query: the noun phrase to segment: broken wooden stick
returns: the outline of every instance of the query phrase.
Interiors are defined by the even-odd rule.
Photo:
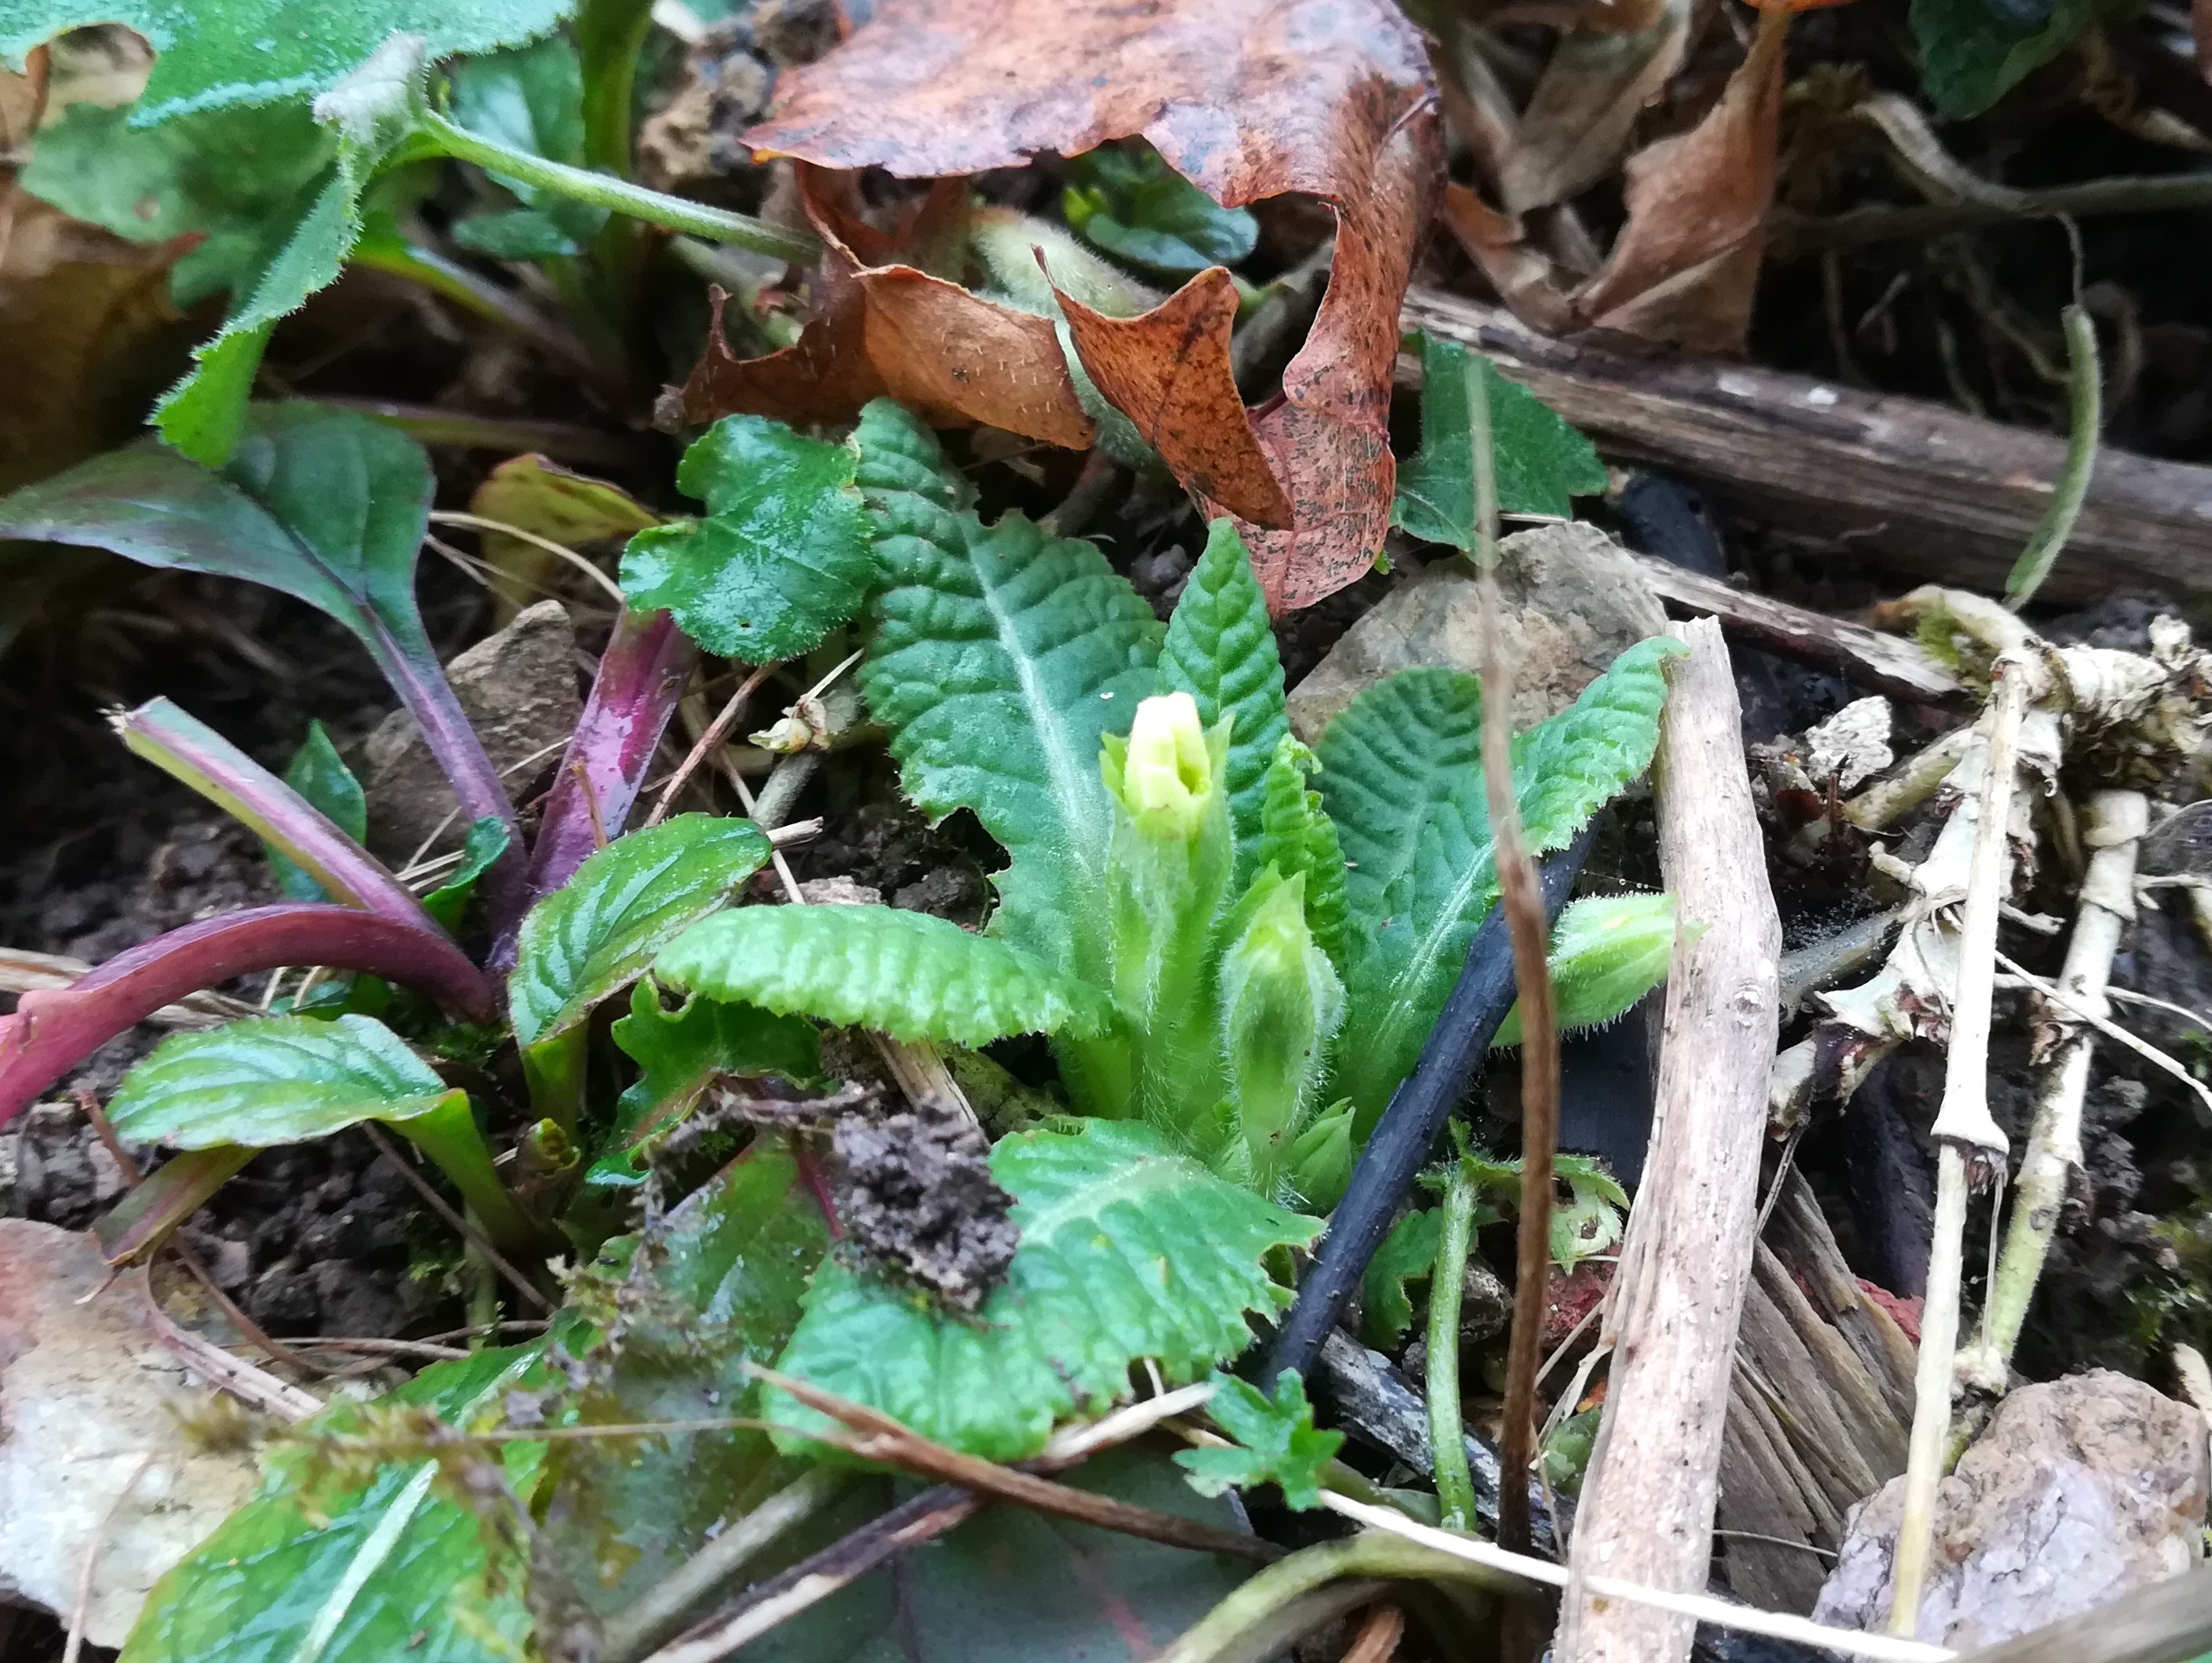
[[[1996,592],[2038,525],[2065,470],[2066,439],[1994,422],[1936,404],[1873,393],[1744,365],[1680,356],[1633,356],[1589,339],[1553,340],[1501,309],[1419,287],[1408,292],[1401,323],[1477,349],[1593,439],[1607,457],[1667,467],[1697,479],[1728,507],[1771,520],[1793,533],[1844,543],[1885,565],[1944,582]],[[2081,599],[2131,582],[2166,590],[2212,590],[2212,468],[2106,451],[2100,456],[2063,561],[2040,592],[2045,600]],[[1401,379],[1417,378],[1418,367],[1401,358]]]
[[[1740,703],[1718,624],[1702,619],[1682,628],[1691,652],[1673,679],[1653,772],[1662,867],[1682,920],[1670,968],[1650,1150],[1627,1230],[1601,1343],[1614,1348],[1605,1411],[1572,1539],[1570,1569],[1685,1593],[1703,1588],[1708,1577],[1717,1482],[1740,1314],[1751,1273],[1757,1185],[1765,1132],[1767,1081],[1776,1050],[1781,932],[1741,748]],[[1692,1644],[1693,1623],[1677,1614],[1597,1596],[1571,1581],[1556,1653],[1561,1663],[1681,1663]]]

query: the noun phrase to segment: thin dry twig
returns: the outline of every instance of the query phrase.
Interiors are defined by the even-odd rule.
[[[1384,1605],[1373,1607],[1350,1648],[1345,1653],[1340,1663],[1388,1663],[1395,1655],[1404,1632],[1405,1621],[1402,1611],[1395,1605]]]
[[[274,1376],[179,1326],[154,1296],[149,1271],[142,1265],[133,1273],[145,1319],[163,1345],[208,1382],[254,1408],[288,1423],[297,1423],[320,1411],[325,1405],[310,1393]]]
[[[483,1255],[486,1260],[528,1302],[550,1316],[555,1308],[552,1302],[498,1250],[459,1212],[453,1209],[412,1167],[380,1127],[364,1121],[360,1127],[386,1160],[394,1166],[427,1205]]]
[[[743,714],[752,695],[776,667],[772,664],[757,666],[738,686],[671,776],[644,822],[645,828],[657,825],[665,817],[679,793],[701,765],[721,746]]]
[[[587,576],[619,607],[627,607],[627,597],[616,581],[576,550],[511,524],[462,512],[434,510],[428,517],[431,523],[462,527],[514,538],[557,557]]]

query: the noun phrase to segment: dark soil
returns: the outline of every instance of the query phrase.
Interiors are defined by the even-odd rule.
[[[978,1130],[945,1105],[926,1098],[913,1108],[878,1118],[866,1114],[841,1117],[835,1132],[836,1213],[855,1247],[877,1264],[927,1290],[954,1309],[972,1313],[1003,1278],[1018,1242],[1018,1232],[1009,1217],[1013,1199],[994,1181],[988,1162],[988,1144]]]

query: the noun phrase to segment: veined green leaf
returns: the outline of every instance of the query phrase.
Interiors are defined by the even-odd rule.
[[[1441,1230],[1442,1213],[1434,1210],[1409,1211],[1398,1219],[1369,1264],[1363,1280],[1363,1337],[1370,1347],[1394,1351],[1413,1321],[1413,1313],[1407,1289],[1410,1282],[1427,1279],[1433,1269]]]
[[[653,527],[631,538],[622,561],[622,585],[634,607],[669,610],[686,633],[716,654],[763,664],[799,655],[860,610],[872,574],[866,514],[854,483],[856,458],[851,447],[805,437],[782,423],[751,415],[720,419],[687,450],[677,476],[680,489],[709,506],[704,520]]]
[[[972,1047],[1019,1033],[1066,1031],[1085,1038],[1102,1033],[1112,1019],[1105,998],[1097,989],[1049,968],[1004,942],[973,934],[933,915],[881,907],[765,905],[733,909],[695,926],[659,954],[653,966],[658,980],[714,1000],[745,1002],[771,1011],[808,1016],[836,1025],[865,1027],[907,1041],[938,1040]]]
[[[1469,374],[1480,373],[1486,390],[1498,511],[1569,517],[1573,496],[1603,492],[1607,473],[1589,441],[1532,394],[1501,376],[1487,359],[1424,332],[1419,336],[1425,374],[1422,398],[1422,445],[1419,454],[1400,465],[1392,522],[1416,537],[1471,550],[1477,538]]]
[[[170,270],[170,293],[181,307],[217,293],[251,290],[326,184],[339,141],[297,102],[185,115],[151,128],[132,124],[131,110],[78,104],[41,132],[20,181],[27,191],[74,216],[136,242],[159,242],[191,234],[202,238]]]
[[[534,906],[520,927],[517,964],[508,987],[512,1023],[519,1043],[531,1047],[581,1023],[600,1002],[636,980],[661,950],[698,920],[723,906],[744,881],[767,862],[772,849],[766,836],[750,821],[692,814],[619,839],[586,859],[568,883]]]
[[[1235,265],[1251,253],[1257,240],[1257,221],[1247,209],[1223,208],[1165,165],[1155,152],[1102,147],[1069,161],[1063,209],[1071,228],[1106,253],[1166,273],[1194,273],[1213,264]]]
[[[1200,1495],[1218,1496],[1228,1489],[1275,1484],[1291,1510],[1307,1510],[1320,1505],[1322,1474],[1345,1441],[1342,1432],[1316,1430],[1300,1374],[1287,1369],[1277,1377],[1272,1399],[1248,1381],[1231,1375],[1218,1376],[1215,1393],[1206,1407],[1209,1417],[1237,1442],[1228,1449],[1212,1447],[1180,1452],[1173,1458]]]
[[[1321,743],[1322,801],[1342,840],[1352,916],[1347,1016],[1337,1045],[1337,1089],[1354,1100],[1361,1140],[1414,1061],[1462,966],[1467,944],[1496,897],[1496,876],[1480,756],[1480,690],[1474,678],[1450,670],[1408,670],[1364,692],[1331,723]],[[1567,710],[1514,740],[1514,772],[1527,841],[1534,854],[1564,846],[1589,816],[1644,770],[1656,744],[1658,713],[1665,695],[1664,661],[1684,649],[1670,636],[1634,645]]]
[[[518,1563],[495,1567],[503,1593],[490,1592],[485,1535],[475,1516],[434,1490],[434,1463],[386,1465],[366,1484],[335,1496],[319,1490],[313,1508],[302,1499],[307,1476],[301,1454],[279,1449],[269,1463],[260,1491],[155,1585],[120,1655],[130,1663],[482,1663],[519,1654],[531,1630],[520,1593],[527,1568]],[[466,1423],[529,1381],[544,1350],[542,1342],[434,1363],[385,1401],[428,1407],[450,1423]],[[508,1484],[526,1499],[544,1454],[543,1443],[507,1443],[501,1457]],[[343,1433],[362,1423],[362,1405],[343,1397],[309,1426]]]
[[[612,1024],[616,1044],[641,1068],[641,1077],[621,1096],[609,1152],[592,1171],[595,1181],[629,1184],[643,1178],[630,1153],[640,1140],[681,1120],[708,1087],[720,1076],[779,1075],[796,1082],[812,1080],[821,1072],[817,1029],[805,1018],[778,1016],[754,1006],[694,995],[675,1011],[663,1010],[657,983],[648,975],[634,987],[630,1014]]]
[[[1111,818],[1098,764],[1102,734],[1126,732],[1139,700],[1158,690],[1161,628],[1146,604],[1089,543],[1052,537],[1017,513],[986,529],[965,509],[970,495],[921,421],[889,400],[869,404],[856,435],[860,458],[857,477],[873,519],[878,586],[862,687],[872,713],[889,727],[907,794],[933,818],[967,807],[1011,854],[1011,865],[994,878],[1002,900],[992,931],[1054,968],[1098,983],[1107,976],[1104,864]]]
[[[1568,905],[1553,927],[1549,959],[1558,1029],[1564,1032],[1601,1025],[1619,1018],[1666,978],[1676,932],[1675,901],[1670,894],[1584,897]],[[1516,1046],[1522,1041],[1520,1006],[1516,1002],[1492,1042],[1495,1047]]]
[[[1313,753],[1292,736],[1283,735],[1261,780],[1260,831],[1253,853],[1256,868],[1273,866],[1285,877],[1304,875],[1305,912],[1309,928],[1341,974],[1347,965],[1349,913],[1345,859],[1335,825],[1322,810],[1320,793],[1307,789],[1306,780],[1320,766]]]
[[[1249,1313],[1281,1308],[1291,1296],[1267,1276],[1261,1261],[1273,1247],[1310,1241],[1322,1222],[1290,1212],[1214,1175],[1139,1123],[1091,1121],[1006,1137],[991,1152],[993,1174],[1014,1197],[1021,1241],[1004,1283],[990,1295],[975,1321],[946,1314],[878,1278],[831,1259],[817,1274],[803,1317],[778,1369],[890,1414],[925,1435],[992,1460],[1019,1460],[1042,1448],[1056,1420],[1075,1412],[1097,1413],[1129,1394],[1131,1365],[1151,1357],[1171,1383],[1191,1380],[1240,1353],[1250,1341]],[[767,1418],[805,1431],[824,1427],[822,1417],[774,1391],[764,1400]]]
[[[307,736],[285,771],[284,781],[358,844],[365,840],[367,818],[365,792],[338,753],[320,720],[310,719]],[[327,896],[323,886],[302,867],[270,845],[267,847],[267,855],[278,890],[291,899],[309,901],[341,897]]]
[[[1167,689],[1188,691],[1197,704],[1201,725],[1210,728],[1225,715],[1233,719],[1225,772],[1236,853],[1233,883],[1240,889],[1257,871],[1266,773],[1279,743],[1288,735],[1281,665],[1264,597],[1233,520],[1224,517],[1211,523],[1206,549],[1188,577],[1166,632],[1159,665]]]
[[[146,126],[195,111],[237,105],[261,105],[309,96],[338,85],[397,31],[420,35],[430,60],[522,42],[548,32],[572,9],[571,0],[472,0],[457,6],[432,0],[381,0],[304,12],[291,0],[11,0],[0,9],[0,57],[18,64],[29,50],[68,30],[100,22],[122,23],[146,38],[157,54],[155,69],[132,118]]]

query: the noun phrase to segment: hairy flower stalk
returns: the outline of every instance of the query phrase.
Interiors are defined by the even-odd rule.
[[[1250,1185],[1264,1195],[1276,1196],[1288,1186],[1309,1199],[1311,1194],[1292,1170],[1302,1121],[1321,1075],[1326,1048],[1342,1016],[1343,986],[1306,922],[1304,874],[1285,880],[1270,866],[1239,906],[1244,922],[1223,954],[1218,980],[1224,1054]],[[1306,1180],[1327,1184],[1332,1140],[1326,1136],[1305,1150]]]

